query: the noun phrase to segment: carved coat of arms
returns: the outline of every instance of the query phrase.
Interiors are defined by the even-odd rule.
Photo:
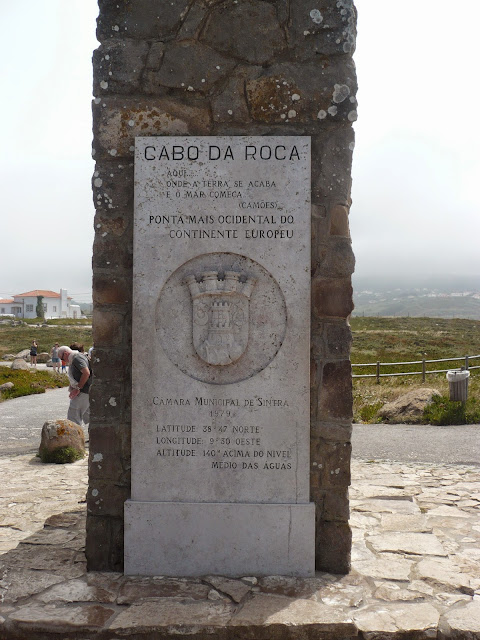
[[[201,274],[199,280],[193,275],[189,276],[186,281],[192,297],[193,341],[195,351],[202,360],[212,365],[226,365],[234,363],[242,356],[248,344],[249,322],[249,307],[250,299],[256,280],[250,277],[244,281],[240,280],[242,274],[232,271],[225,271],[224,279],[220,279],[217,271],[209,271]]]

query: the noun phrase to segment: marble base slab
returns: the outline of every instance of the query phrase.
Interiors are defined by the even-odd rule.
[[[314,543],[315,531],[315,503],[299,504],[192,503],[129,501],[125,502],[125,575],[196,576],[214,574],[230,576],[255,576],[282,575],[306,577],[315,575]]]

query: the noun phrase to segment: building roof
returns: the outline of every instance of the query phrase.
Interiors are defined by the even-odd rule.
[[[59,293],[47,290],[33,290],[25,293],[17,294],[13,297],[35,297],[42,296],[48,298],[60,298],[60,294]]]
[[[14,303],[13,297],[12,299],[0,299],[0,304],[7,304]]]

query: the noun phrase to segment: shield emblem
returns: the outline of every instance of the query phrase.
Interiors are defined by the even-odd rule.
[[[192,297],[192,333],[193,343],[196,353],[202,360],[211,365],[224,366],[236,362],[244,353],[248,343],[249,323],[249,307],[250,297],[255,283],[254,279],[248,279],[244,282],[239,281],[241,274],[234,272],[226,272],[224,280],[218,279],[218,272],[207,272],[203,274],[198,282],[195,276],[190,276],[187,281]]]

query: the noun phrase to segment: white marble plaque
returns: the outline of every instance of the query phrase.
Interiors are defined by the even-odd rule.
[[[299,533],[291,538],[290,558],[298,558],[300,549],[312,548],[308,561],[278,564],[289,536],[271,533],[271,555],[258,569],[258,574],[281,572],[306,576],[313,572],[314,517],[309,498],[310,245],[310,137],[153,137],[136,139],[133,322],[132,479],[132,497],[126,506],[125,571],[130,574],[198,575],[211,572],[241,575],[243,559],[256,539],[267,539],[273,513],[283,513],[281,522],[290,522],[290,529]],[[251,506],[252,535],[236,540],[235,553],[213,558],[210,546],[202,547],[204,525],[193,516],[204,502],[211,528],[222,527],[229,504]],[[172,564],[171,531],[184,533],[185,546]],[[147,527],[159,530],[157,544],[144,538]],[[258,505],[278,505],[278,511],[265,510],[265,532]],[[245,566],[245,573],[254,573],[251,563]],[[261,552],[268,555],[269,544]]]

